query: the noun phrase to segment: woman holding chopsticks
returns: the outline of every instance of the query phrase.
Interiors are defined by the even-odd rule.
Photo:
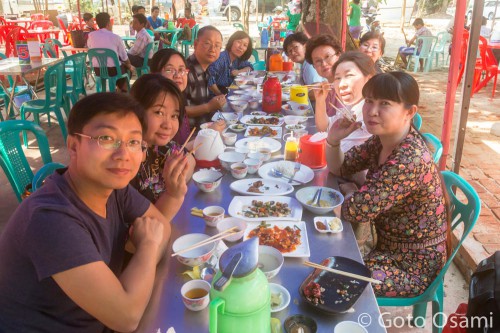
[[[413,297],[419,295],[430,285],[444,265],[447,258],[447,242],[449,234],[447,207],[438,168],[435,164],[423,138],[412,125],[412,118],[416,112],[419,99],[419,87],[414,78],[408,74],[401,72],[392,72],[376,75],[367,82],[362,90],[365,103],[363,108],[364,120],[367,129],[373,136],[361,145],[353,148],[344,154],[340,148],[341,142],[360,126],[359,122],[353,122],[338,120],[329,131],[327,142],[327,160],[330,171],[336,175],[344,177],[363,170],[368,170],[365,182],[360,189],[346,194],[342,209],[342,218],[354,225],[369,223],[375,226],[377,237],[377,245],[364,259],[366,266],[371,270],[373,278],[383,283],[373,286],[376,296],[397,297]]]
[[[144,107],[144,113],[142,118],[143,130],[143,138],[149,145],[138,173],[131,183],[136,189],[153,203],[164,215],[167,219],[172,220],[184,201],[184,197],[187,191],[187,183],[193,172],[195,164],[194,157],[176,142],[173,139],[179,129],[185,112],[183,98],[180,90],[174,82],[158,74],[146,74],[139,78],[132,87],[130,93]]]
[[[360,126],[341,142],[341,149],[344,153],[353,147],[366,141],[371,136],[362,122],[363,118],[363,111],[364,99],[362,94],[362,90],[365,84],[370,78],[376,74],[375,65],[369,56],[358,51],[351,51],[342,54],[334,65],[332,69],[334,79],[333,84],[335,95],[340,105],[339,108],[330,102],[337,112],[334,116],[328,117],[326,109],[327,105],[326,96],[332,88],[330,84],[322,83],[322,89],[315,90],[316,98],[316,106],[315,121],[318,131],[328,131],[337,120],[347,121],[358,123]]]

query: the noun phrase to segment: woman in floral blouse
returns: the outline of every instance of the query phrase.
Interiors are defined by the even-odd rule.
[[[185,151],[180,152],[180,145],[172,140],[179,129],[185,112],[182,94],[174,82],[158,74],[146,74],[139,78],[132,87],[130,93],[144,107],[143,124],[143,138],[149,145],[138,173],[131,183],[137,190],[147,198],[170,220],[175,216],[182,204],[187,190],[186,183],[190,178],[194,169],[195,163],[193,156]]]
[[[397,297],[411,297],[421,294],[437,276],[447,259],[447,240],[448,228],[445,198],[438,170],[422,136],[411,125],[413,116],[416,112],[419,99],[418,83],[409,75],[400,71],[376,75],[368,81],[363,89],[365,104],[363,110],[364,120],[367,130],[374,135],[360,146],[356,146],[344,154],[339,149],[342,139],[361,126],[360,122],[352,123],[344,119],[337,121],[329,132],[327,140],[327,159],[330,171],[339,176],[346,176],[362,170],[368,170],[366,181],[359,190],[347,195],[342,207],[342,218],[352,223],[373,223],[379,239],[375,249],[364,258],[366,266],[372,271],[372,277],[381,281],[381,285],[374,285],[376,296]]]

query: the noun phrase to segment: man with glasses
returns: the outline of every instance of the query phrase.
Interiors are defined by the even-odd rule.
[[[215,111],[223,107],[226,103],[226,99],[224,95],[220,95],[213,97],[210,96],[210,92],[208,84],[209,73],[208,69],[209,65],[216,61],[219,57],[221,51],[223,39],[221,32],[213,26],[208,25],[199,30],[197,38],[194,42],[194,53],[187,58],[187,62],[189,71],[188,76],[188,84],[185,92],[187,100],[186,112],[190,120],[191,126],[195,126],[199,129],[200,125],[210,121]]]
[[[84,98],[74,105],[69,117],[67,147],[71,160],[67,168],[57,170],[45,180],[45,184],[22,203],[12,215],[0,238],[0,329],[6,332],[93,332],[132,331],[136,329],[151,296],[157,265],[163,254],[170,236],[170,224],[156,208],[128,184],[138,172],[145,146],[140,118],[141,106],[129,96],[116,93],[97,93]],[[135,252],[126,268],[122,268],[127,238]]]

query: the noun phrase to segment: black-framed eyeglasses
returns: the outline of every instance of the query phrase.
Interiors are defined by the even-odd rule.
[[[108,135],[92,136],[87,135],[79,133],[73,133],[78,136],[96,141],[99,147],[108,150],[116,150],[121,147],[123,141]],[[145,141],[136,139],[131,139],[124,143],[130,152],[144,152],[147,148],[147,144]]]

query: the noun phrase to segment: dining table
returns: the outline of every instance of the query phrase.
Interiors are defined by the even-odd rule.
[[[237,180],[226,170],[219,187],[212,192],[207,193],[199,190],[191,179],[188,184],[188,190],[183,204],[172,222],[171,238],[166,254],[158,266],[152,297],[136,332],[164,332],[172,326],[176,332],[189,332],[204,333],[209,332],[209,307],[197,312],[190,311],[184,306],[180,292],[182,285],[190,279],[185,273],[193,268],[181,264],[175,257],[171,257],[173,242],[182,235],[192,233],[217,234],[217,229],[206,225],[204,219],[190,214],[193,207],[201,209],[211,205],[222,206],[228,213],[228,207],[235,196],[240,195],[229,188],[231,183]],[[326,234],[318,232],[314,227],[313,220],[316,215],[304,208],[301,219],[305,224],[304,235],[307,239],[311,254],[298,257],[285,257],[283,265],[277,276],[268,281],[285,287],[291,295],[291,301],[285,309],[270,315],[280,320],[283,325],[286,318],[296,314],[306,315],[314,319],[318,327],[317,333],[333,332],[335,326],[342,321],[360,322],[371,333],[387,332],[381,321],[381,314],[371,284],[367,285],[357,302],[347,312],[332,314],[324,313],[306,302],[299,293],[299,287],[314,269],[304,266],[305,261],[319,263],[329,256],[343,256],[364,263],[351,226],[349,222],[342,221],[343,231],[339,233]],[[297,190],[311,186],[324,186],[337,189],[341,180],[328,171],[327,166],[320,169],[312,169],[314,176],[306,185],[296,186],[289,196],[294,197]],[[281,138],[277,139],[282,145],[281,149],[274,153],[269,162],[282,161],[284,157],[284,142]],[[305,124],[309,134],[317,132],[313,116],[308,118]],[[340,216],[339,206],[328,216]],[[246,178],[259,178],[258,174],[248,174]],[[233,112],[227,104],[223,111]],[[243,139],[243,133],[238,133],[238,139]],[[247,114],[253,110],[247,110],[242,114]],[[235,243],[224,243],[230,247]],[[225,149],[231,150],[235,148],[230,146]],[[254,196],[258,201],[260,196]]]
[[[27,87],[33,98],[38,98],[36,90],[40,77],[42,69],[64,60],[57,58],[47,58],[43,57],[40,61],[32,61],[28,64],[21,64],[18,57],[11,57],[0,60],[0,76],[5,76],[20,77]],[[10,100],[9,107],[6,109],[11,111],[9,115],[8,113],[6,118],[14,118],[17,116],[12,112],[19,107],[14,102],[15,91],[18,81],[14,78],[12,86],[10,87],[0,79],[0,84],[4,90],[9,93]],[[36,78],[33,86],[27,76],[34,73],[36,73]]]
[[[39,40],[40,43],[44,43],[46,38],[50,38],[59,39],[59,34],[61,30],[57,28],[42,29],[36,28],[38,29],[30,29],[28,30],[29,34],[34,35],[36,35]]]
[[[10,24],[21,26],[27,29],[31,25],[32,21],[31,19],[27,18],[23,19],[22,18],[18,19],[6,19],[6,21],[9,25]]]

